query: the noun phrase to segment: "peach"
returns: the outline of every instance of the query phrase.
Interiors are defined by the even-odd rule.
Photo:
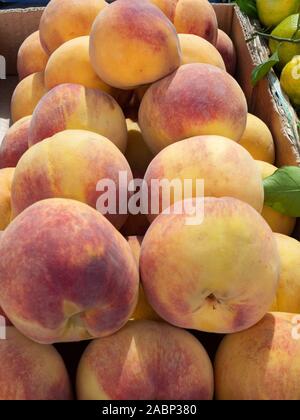
[[[268,310],[275,296],[279,278],[280,265],[277,247],[272,231],[257,211],[247,204],[234,198],[204,198],[203,222],[198,212],[198,218],[189,217],[191,203],[196,207],[196,203],[189,199],[182,201],[183,208],[180,214],[171,208],[168,214],[160,214],[147,231],[142,244],[140,266],[142,281],[146,296],[151,306],[163,319],[176,326],[217,333],[230,333],[246,329],[258,322]]]
[[[5,168],[0,170],[0,231],[4,230],[9,224],[11,219],[11,189],[15,168]]]
[[[135,122],[130,119],[127,119],[128,141],[125,156],[135,176],[139,177],[143,177],[146,171],[146,170],[154,156],[148,147],[143,138],[139,125]]]
[[[29,136],[29,147],[59,132],[70,129],[79,129],[92,131],[110,139],[123,153],[127,145],[127,131],[125,117],[120,107],[114,99],[109,95],[97,89],[90,89],[77,84],[63,84],[54,88],[43,97],[33,114]]]
[[[217,32],[218,24],[216,15],[212,6],[207,0],[151,0],[152,3],[159,7],[174,24],[178,33],[195,34],[205,39],[214,45],[217,40]]]
[[[247,117],[247,103],[244,94],[236,81],[226,72],[212,65],[210,64],[185,64],[171,75],[153,84],[147,91],[142,100],[139,112],[139,123],[144,138],[153,153],[157,153],[170,144],[183,139],[199,135],[222,135],[238,142],[245,129]]]
[[[215,377],[216,397],[220,400],[300,400],[300,342],[299,337],[293,337],[293,331],[299,336],[295,322],[294,315],[283,313],[268,313],[259,323],[246,331],[226,336],[223,340],[218,350],[215,365]]]
[[[89,344],[82,357],[77,371],[77,396],[79,400],[211,400],[213,396],[213,370],[208,356],[200,342],[189,333],[166,324],[152,321],[138,321],[131,322],[113,336],[96,340]]]
[[[175,28],[160,10],[145,0],[124,0],[115,2],[101,12],[96,19],[93,25],[90,37],[90,56],[92,65],[98,75],[103,81],[112,86],[123,89],[128,89],[153,82],[169,74],[179,67],[181,58],[179,42]]]
[[[41,45],[39,31],[36,31],[27,37],[22,44],[19,49],[17,59],[17,69],[20,81],[31,74],[44,71],[48,60],[48,56]]]
[[[33,342],[21,334],[13,327],[7,327],[7,340],[0,340],[0,400],[68,400],[72,399],[72,391],[70,382],[66,368],[61,357],[52,345],[43,345]]]
[[[138,303],[131,319],[138,320],[159,320],[158,315],[154,311],[147,300],[144,292],[142,284],[140,282],[139,294],[139,298]],[[129,245],[135,258],[138,269],[139,271],[139,261],[141,248],[141,244],[144,237],[133,236],[127,237],[127,240]]]
[[[254,159],[264,161],[273,164],[275,160],[275,148],[273,138],[271,133],[267,125],[260,119],[254,115],[248,113],[247,119],[247,123],[246,128],[239,142],[252,156]]]
[[[38,72],[39,73],[34,73],[26,77],[18,84],[13,93],[11,101],[11,117],[13,122],[15,122],[26,116],[32,115],[34,110],[36,106],[40,100],[44,95],[46,93],[46,89],[44,83],[44,73]]]
[[[72,3],[68,0],[51,0],[48,4],[43,13],[41,18],[39,27],[41,44],[48,55],[50,55],[61,45],[71,39],[89,34],[93,23],[98,14],[108,5],[104,0],[72,0]]]
[[[109,198],[110,202],[115,202],[115,213],[111,212],[105,215],[112,224],[119,229],[125,222],[128,214],[118,214],[119,195],[128,197],[127,187],[119,183],[119,172],[125,172],[129,183],[133,177],[129,166],[124,156],[114,144],[104,137],[95,133],[82,130],[68,130],[59,133],[50,138],[36,144],[26,152],[18,163],[13,180],[11,201],[13,217],[15,217],[32,204],[46,198],[69,198],[80,201],[100,210],[98,202],[102,195],[107,193],[99,187],[98,182],[105,179],[115,183],[116,191],[112,192],[113,196]]]
[[[275,238],[278,246],[281,264],[281,270],[279,284],[277,291],[276,298],[271,307],[270,311],[279,312],[300,313],[300,244],[298,240],[276,233]]]
[[[183,192],[185,198],[203,196],[203,191],[197,191],[197,180],[204,180],[204,195],[210,197],[233,197],[248,203],[260,213],[264,203],[264,192],[260,173],[256,163],[247,151],[234,141],[218,136],[199,136],[180,141],[165,148],[153,159],[148,168],[145,177],[148,187],[150,203],[156,199],[156,191],[152,192],[151,184],[156,180],[161,184],[158,194],[160,213],[175,202],[183,199]],[[171,186],[172,180],[181,180],[182,190],[177,194],[173,194],[172,188],[164,189],[164,180],[168,180]],[[191,189],[188,197],[184,186],[185,180],[191,180]],[[153,220],[157,215],[149,214],[149,220]]]
[[[221,55],[215,47],[208,41],[196,35],[190,34],[178,34],[179,39],[182,53],[182,64],[201,63],[205,63],[215,65],[225,71],[225,65],[223,59]]]
[[[235,47],[231,39],[225,32],[220,29],[218,29],[218,34],[216,46],[217,49],[221,55],[224,61],[226,68],[227,72],[231,74],[232,75],[234,75],[236,71],[236,63],[237,59]]]
[[[33,340],[42,343],[79,341],[112,334],[126,324],[133,312],[137,302],[139,281],[137,266],[127,241],[101,214],[89,206],[73,200],[61,199],[47,199],[36,203],[28,208],[17,217],[5,231],[0,242],[0,304],[12,323],[24,334]]]
[[[115,89],[109,86],[100,79],[95,72],[90,64],[89,51],[89,36],[83,36],[81,37],[75,38],[61,45],[50,57],[45,70],[45,85],[49,90],[58,85],[66,83],[73,83],[82,85],[88,88],[96,88],[113,95]]]
[[[28,116],[19,120],[9,128],[0,146],[0,168],[15,167],[22,156],[28,148],[29,129],[32,116]]]
[[[291,235],[293,233],[296,223],[296,218],[290,217],[276,211],[266,205],[264,205],[263,209],[261,214],[273,231],[279,233],[287,235]],[[276,167],[266,162],[260,161],[255,161],[258,165],[261,172],[262,180],[272,175],[277,169]]]

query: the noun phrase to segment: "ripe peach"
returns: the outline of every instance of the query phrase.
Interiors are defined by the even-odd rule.
[[[143,240],[140,261],[140,268],[143,285],[147,299],[157,314],[170,323],[180,327],[218,333],[230,333],[246,329],[258,322],[268,310],[275,296],[278,283],[280,266],[278,251],[272,231],[257,211],[247,204],[234,198],[204,198],[204,221],[189,218],[186,206],[192,204],[192,199],[183,201],[183,210],[180,215],[172,209],[170,214],[160,214],[149,228]]]
[[[246,331],[226,336],[223,340],[218,350],[215,365],[215,377],[216,397],[220,400],[300,400],[300,339],[293,336],[293,331],[299,335],[299,330],[294,321],[294,315],[282,313],[269,313],[256,325]]]
[[[273,231],[279,233],[287,235],[291,235],[293,233],[296,223],[296,218],[290,217],[276,211],[266,205],[264,205],[263,209],[261,214]],[[261,172],[262,180],[272,175],[277,169],[276,167],[266,162],[256,161],[258,165]]]
[[[247,123],[246,128],[239,142],[252,156],[254,159],[264,161],[273,164],[275,160],[275,148],[273,138],[271,133],[267,125],[260,119],[252,114],[248,113],[247,119]]]
[[[0,168],[15,167],[21,157],[25,152],[28,148],[29,129],[32,116],[28,116],[19,120],[9,128],[0,146]]]
[[[70,129],[79,129],[91,131],[102,135],[110,140],[124,153],[127,143],[127,131],[125,117],[120,107],[114,99],[109,95],[97,89],[90,89],[77,84],[63,84],[54,88],[44,96],[44,97],[39,103],[33,115],[30,129],[29,140],[29,147],[59,132]]]
[[[179,39],[182,53],[182,64],[201,63],[205,63],[215,65],[225,71],[225,65],[223,59],[221,55],[218,51],[211,43],[200,37],[196,35],[190,34],[178,34]]]
[[[61,45],[50,57],[45,70],[45,85],[49,90],[58,85],[66,83],[73,83],[82,85],[88,88],[96,88],[113,95],[115,89],[109,86],[100,79],[95,72],[90,64],[89,51],[89,36],[83,36],[81,37],[75,38]]]
[[[132,317],[133,320],[159,320],[159,317],[154,311],[147,300],[143,288],[142,284],[140,283],[138,303]],[[139,271],[139,261],[141,248],[141,244],[144,237],[133,236],[127,237],[127,240],[129,245],[135,258],[138,269]]]
[[[133,177],[129,166],[124,156],[113,143],[104,137],[92,132],[81,130],[68,130],[59,133],[50,138],[38,143],[27,151],[18,163],[15,173],[12,188],[12,212],[14,218],[32,204],[46,198],[69,198],[83,202],[96,209],[98,201],[102,195],[107,193],[98,187],[98,182],[104,179],[108,179],[114,183],[116,190],[110,198],[111,202],[115,202],[116,208],[116,213],[109,212],[106,216],[111,223],[119,229],[125,222],[128,214],[118,214],[119,194],[124,193],[126,199],[128,195],[127,188],[119,184],[119,172],[124,171],[127,175],[128,183]]]
[[[41,18],[40,25],[39,27],[41,44],[48,55],[50,55],[61,45],[69,40],[80,36],[89,35],[93,23],[98,14],[108,5],[104,0],[72,0],[72,3],[68,0],[51,0],[45,9]]]
[[[216,15],[212,6],[207,0],[151,0],[152,3],[159,7],[174,24],[178,33],[195,34],[207,40],[214,45],[217,40],[217,32],[218,24]]]
[[[235,80],[226,72],[214,66],[207,64],[188,64],[180,67],[177,71],[152,85],[144,95],[139,112],[139,123],[144,138],[153,153],[157,153],[170,144],[183,139],[199,135],[222,135],[238,142],[245,129],[247,116],[247,103],[243,92]]]
[[[72,399],[72,391],[70,382],[66,368],[61,357],[52,345],[42,345],[33,342],[21,334],[13,327],[7,327],[6,332],[7,337],[6,340],[0,340],[0,400],[68,400]]]
[[[0,170],[0,231],[4,230],[9,224],[11,219],[11,189],[15,168],[5,168]]]
[[[90,37],[90,51],[91,63],[99,77],[105,82],[111,86],[123,89],[133,88],[143,84],[151,83],[171,73],[180,65],[180,51],[179,42],[175,28],[159,9],[145,0],[124,0],[113,3],[102,11],[94,22]]]
[[[18,52],[17,61],[17,69],[20,81],[31,74],[44,71],[48,60],[48,56],[41,45],[39,31],[36,31],[27,37],[20,47]]]
[[[127,241],[121,235],[101,214],[89,206],[73,200],[61,199],[48,199],[37,202],[19,215],[4,232],[0,242],[0,304],[9,318],[20,331],[33,340],[42,343],[79,341],[112,334],[123,326],[131,316],[137,303],[139,276],[135,261]]]
[[[145,177],[148,187],[150,203],[154,201],[156,191],[152,192],[151,184],[154,180],[158,180],[162,186],[159,190],[159,213],[164,210],[176,201],[180,201],[185,198],[195,197],[199,194],[203,195],[203,191],[197,191],[197,180],[204,180],[204,195],[208,197],[233,197],[248,203],[260,213],[264,203],[264,192],[260,172],[257,165],[248,152],[237,143],[224,137],[216,136],[198,136],[175,143],[165,148],[153,159],[148,168]],[[171,183],[175,179],[180,180],[183,186],[187,179],[192,181],[190,197],[184,187],[176,196],[171,189],[165,190],[163,188],[163,180],[167,180]],[[149,220],[153,220],[157,215],[148,214]]]
[[[32,115],[35,108],[38,103],[43,96],[47,92],[44,83],[44,73],[40,72],[29,75],[24,78],[16,87],[12,96],[11,103],[11,117],[13,122],[15,122],[26,116]]]
[[[218,29],[218,34],[216,46],[217,49],[223,58],[226,68],[227,72],[231,74],[232,75],[234,75],[236,71],[236,62],[237,60],[235,47],[232,41],[228,35],[224,32],[222,30]]]
[[[213,372],[210,360],[201,343],[189,333],[166,324],[152,321],[131,322],[113,336],[96,340],[89,345],[82,356],[77,373],[77,396],[79,400],[209,400],[213,398]]]
[[[136,177],[143,177],[146,171],[146,170],[154,156],[148,147],[143,138],[139,125],[135,122],[130,119],[127,119],[128,141],[125,156],[133,172]]]
[[[279,284],[277,291],[276,297],[270,310],[278,312],[300,313],[300,244],[298,240],[289,237],[281,234],[275,234],[275,238],[278,246],[281,264],[281,270]]]

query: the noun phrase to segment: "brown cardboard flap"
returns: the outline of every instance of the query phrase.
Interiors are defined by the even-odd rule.
[[[43,8],[29,8],[27,9],[23,9],[1,10],[0,17],[0,55],[4,56],[6,60],[7,75],[16,75],[16,60],[19,47],[26,37],[38,29],[39,23]]]

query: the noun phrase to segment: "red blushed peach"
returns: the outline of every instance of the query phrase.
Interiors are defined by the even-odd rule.
[[[32,115],[34,110],[36,106],[40,100],[44,95],[46,93],[46,89],[44,83],[44,73],[40,72],[29,75],[25,78],[18,84],[13,93],[11,101],[11,117],[13,122],[15,122],[26,116]]]
[[[0,170],[0,231],[4,230],[9,224],[11,220],[11,190],[14,173],[15,169],[13,168],[5,168]]]
[[[236,70],[236,59],[237,61],[235,47],[232,41],[228,35],[224,32],[222,30],[218,29],[218,34],[216,46],[217,49],[223,58],[226,68],[227,72],[231,74],[232,75],[234,75]]]
[[[218,350],[215,363],[215,377],[216,397],[220,400],[300,400],[300,351],[299,326],[294,315],[285,313],[269,313],[256,325],[246,331],[226,336],[223,340]]]
[[[28,148],[28,141],[30,124],[32,116],[27,116],[18,121],[10,127],[5,136],[0,146],[0,169],[2,168],[15,167],[22,156]]]
[[[127,130],[125,117],[120,107],[114,99],[109,95],[97,89],[90,89],[78,84],[60,84],[47,93],[39,103],[33,114],[31,124],[29,136],[29,147],[62,131],[72,129],[78,129],[91,131],[102,135],[110,140],[123,152],[126,150],[127,142]]]
[[[113,3],[99,14],[93,25],[90,37],[90,55],[92,66],[100,78],[109,85],[117,88],[128,89],[153,82],[171,73],[180,65],[180,48],[176,30],[172,24],[159,9],[145,0],[124,0]]]
[[[138,303],[132,317],[133,320],[151,320],[155,321],[160,319],[158,315],[154,311],[147,300],[141,283],[140,283]],[[143,238],[142,236],[131,236],[127,238],[127,240],[129,245],[135,258],[138,269],[139,269],[139,261],[140,257],[141,245]]]
[[[50,55],[61,45],[71,39],[89,34],[93,23],[98,14],[108,5],[104,0],[72,0],[71,2],[68,0],[51,0],[45,9],[41,18],[39,27],[41,44],[48,55]]]
[[[41,45],[39,31],[36,31],[27,37],[21,46],[18,52],[17,61],[17,68],[20,81],[31,74],[44,71],[48,60],[48,56]]]
[[[247,103],[243,92],[236,81],[226,72],[214,66],[207,64],[187,64],[180,67],[177,71],[165,78],[153,84],[147,91],[142,100],[139,112],[139,123],[144,138],[153,153],[157,153],[170,144],[183,139],[199,135],[222,135],[238,142],[245,129],[247,118]]]
[[[0,242],[0,304],[12,323],[24,334],[33,340],[42,343],[77,341],[109,335],[121,328],[130,318],[137,303],[139,282],[139,276],[135,260],[126,239],[98,212],[87,205],[73,200],[59,199],[47,199],[34,204],[19,215],[4,232]]]
[[[103,212],[107,218],[117,229],[121,228],[127,218],[127,214],[120,214],[118,207],[120,195],[128,199],[129,195],[126,186],[122,186],[119,180],[120,171],[126,174],[129,183],[132,179],[132,174],[129,166],[124,156],[114,144],[106,138],[95,133],[82,130],[68,130],[59,133],[50,138],[36,144],[25,153],[17,165],[13,181],[11,198],[12,206],[12,216],[15,217],[32,204],[46,198],[69,198],[83,202]],[[115,190],[107,193],[104,186],[99,188],[99,181],[107,179],[113,183]],[[105,199],[109,194],[108,202],[103,204],[109,206],[111,203],[114,207],[108,214],[101,204]]]
[[[62,359],[53,346],[35,343],[19,333],[14,327],[6,327],[6,340],[0,340],[0,400],[68,400],[72,399],[72,393],[71,386],[67,371]]]
[[[185,193],[184,198],[189,198],[183,188],[177,196],[171,190],[163,190],[163,183],[167,179],[170,183],[174,180],[180,180],[182,187],[187,180],[191,180],[191,186],[190,197],[203,196],[203,191],[197,191],[197,180],[204,180],[204,195],[208,197],[234,197],[249,204],[261,213],[264,202],[264,193],[261,175],[256,162],[246,150],[237,143],[224,137],[216,136],[198,136],[175,143],[162,150],[151,162],[145,175],[145,180],[148,184],[149,198],[149,203],[153,202],[156,194],[151,187],[152,182],[159,181],[162,186],[159,190],[159,213],[164,210],[175,202],[183,199],[183,193]],[[153,220],[156,216],[149,213],[148,220]]]
[[[214,45],[217,40],[217,32],[218,24],[216,15],[212,6],[207,0],[151,0],[152,3],[159,7],[174,24],[178,33],[191,34],[197,35],[207,40]]]
[[[190,209],[187,205],[197,205],[190,199],[183,201],[181,214],[176,214],[171,207],[169,214],[160,214],[149,228],[143,240],[140,261],[140,268],[143,285],[147,299],[157,314],[170,323],[182,327],[217,333],[230,333],[246,329],[258,322],[268,310],[274,299],[279,279],[280,264],[276,241],[271,230],[259,213],[246,203],[232,198],[204,198],[204,218],[202,222],[198,212],[198,218],[187,216]]]
[[[213,372],[210,360],[202,345],[189,333],[166,324],[149,321],[131,322],[119,332],[110,337],[96,340],[89,345],[82,356],[77,373],[77,395],[79,400],[210,400],[213,396]]]

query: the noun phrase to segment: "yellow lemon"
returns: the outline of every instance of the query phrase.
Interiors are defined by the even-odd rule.
[[[273,54],[279,47],[280,68],[284,67],[295,55],[300,55],[300,43],[282,42],[280,43],[280,47],[278,41],[270,39],[269,46]],[[273,30],[271,34],[278,37],[285,38],[291,38],[294,36],[295,41],[300,39],[300,30],[297,30],[297,27],[299,18],[299,14],[295,14],[290,16],[285,19]]]
[[[292,14],[299,12],[300,0],[257,0],[256,5],[257,3],[257,7],[259,18],[261,23],[267,27],[272,27],[277,25],[284,19]]]
[[[291,61],[287,63],[282,72],[280,80],[282,88],[291,100],[295,105],[300,106],[300,55],[296,55]]]

